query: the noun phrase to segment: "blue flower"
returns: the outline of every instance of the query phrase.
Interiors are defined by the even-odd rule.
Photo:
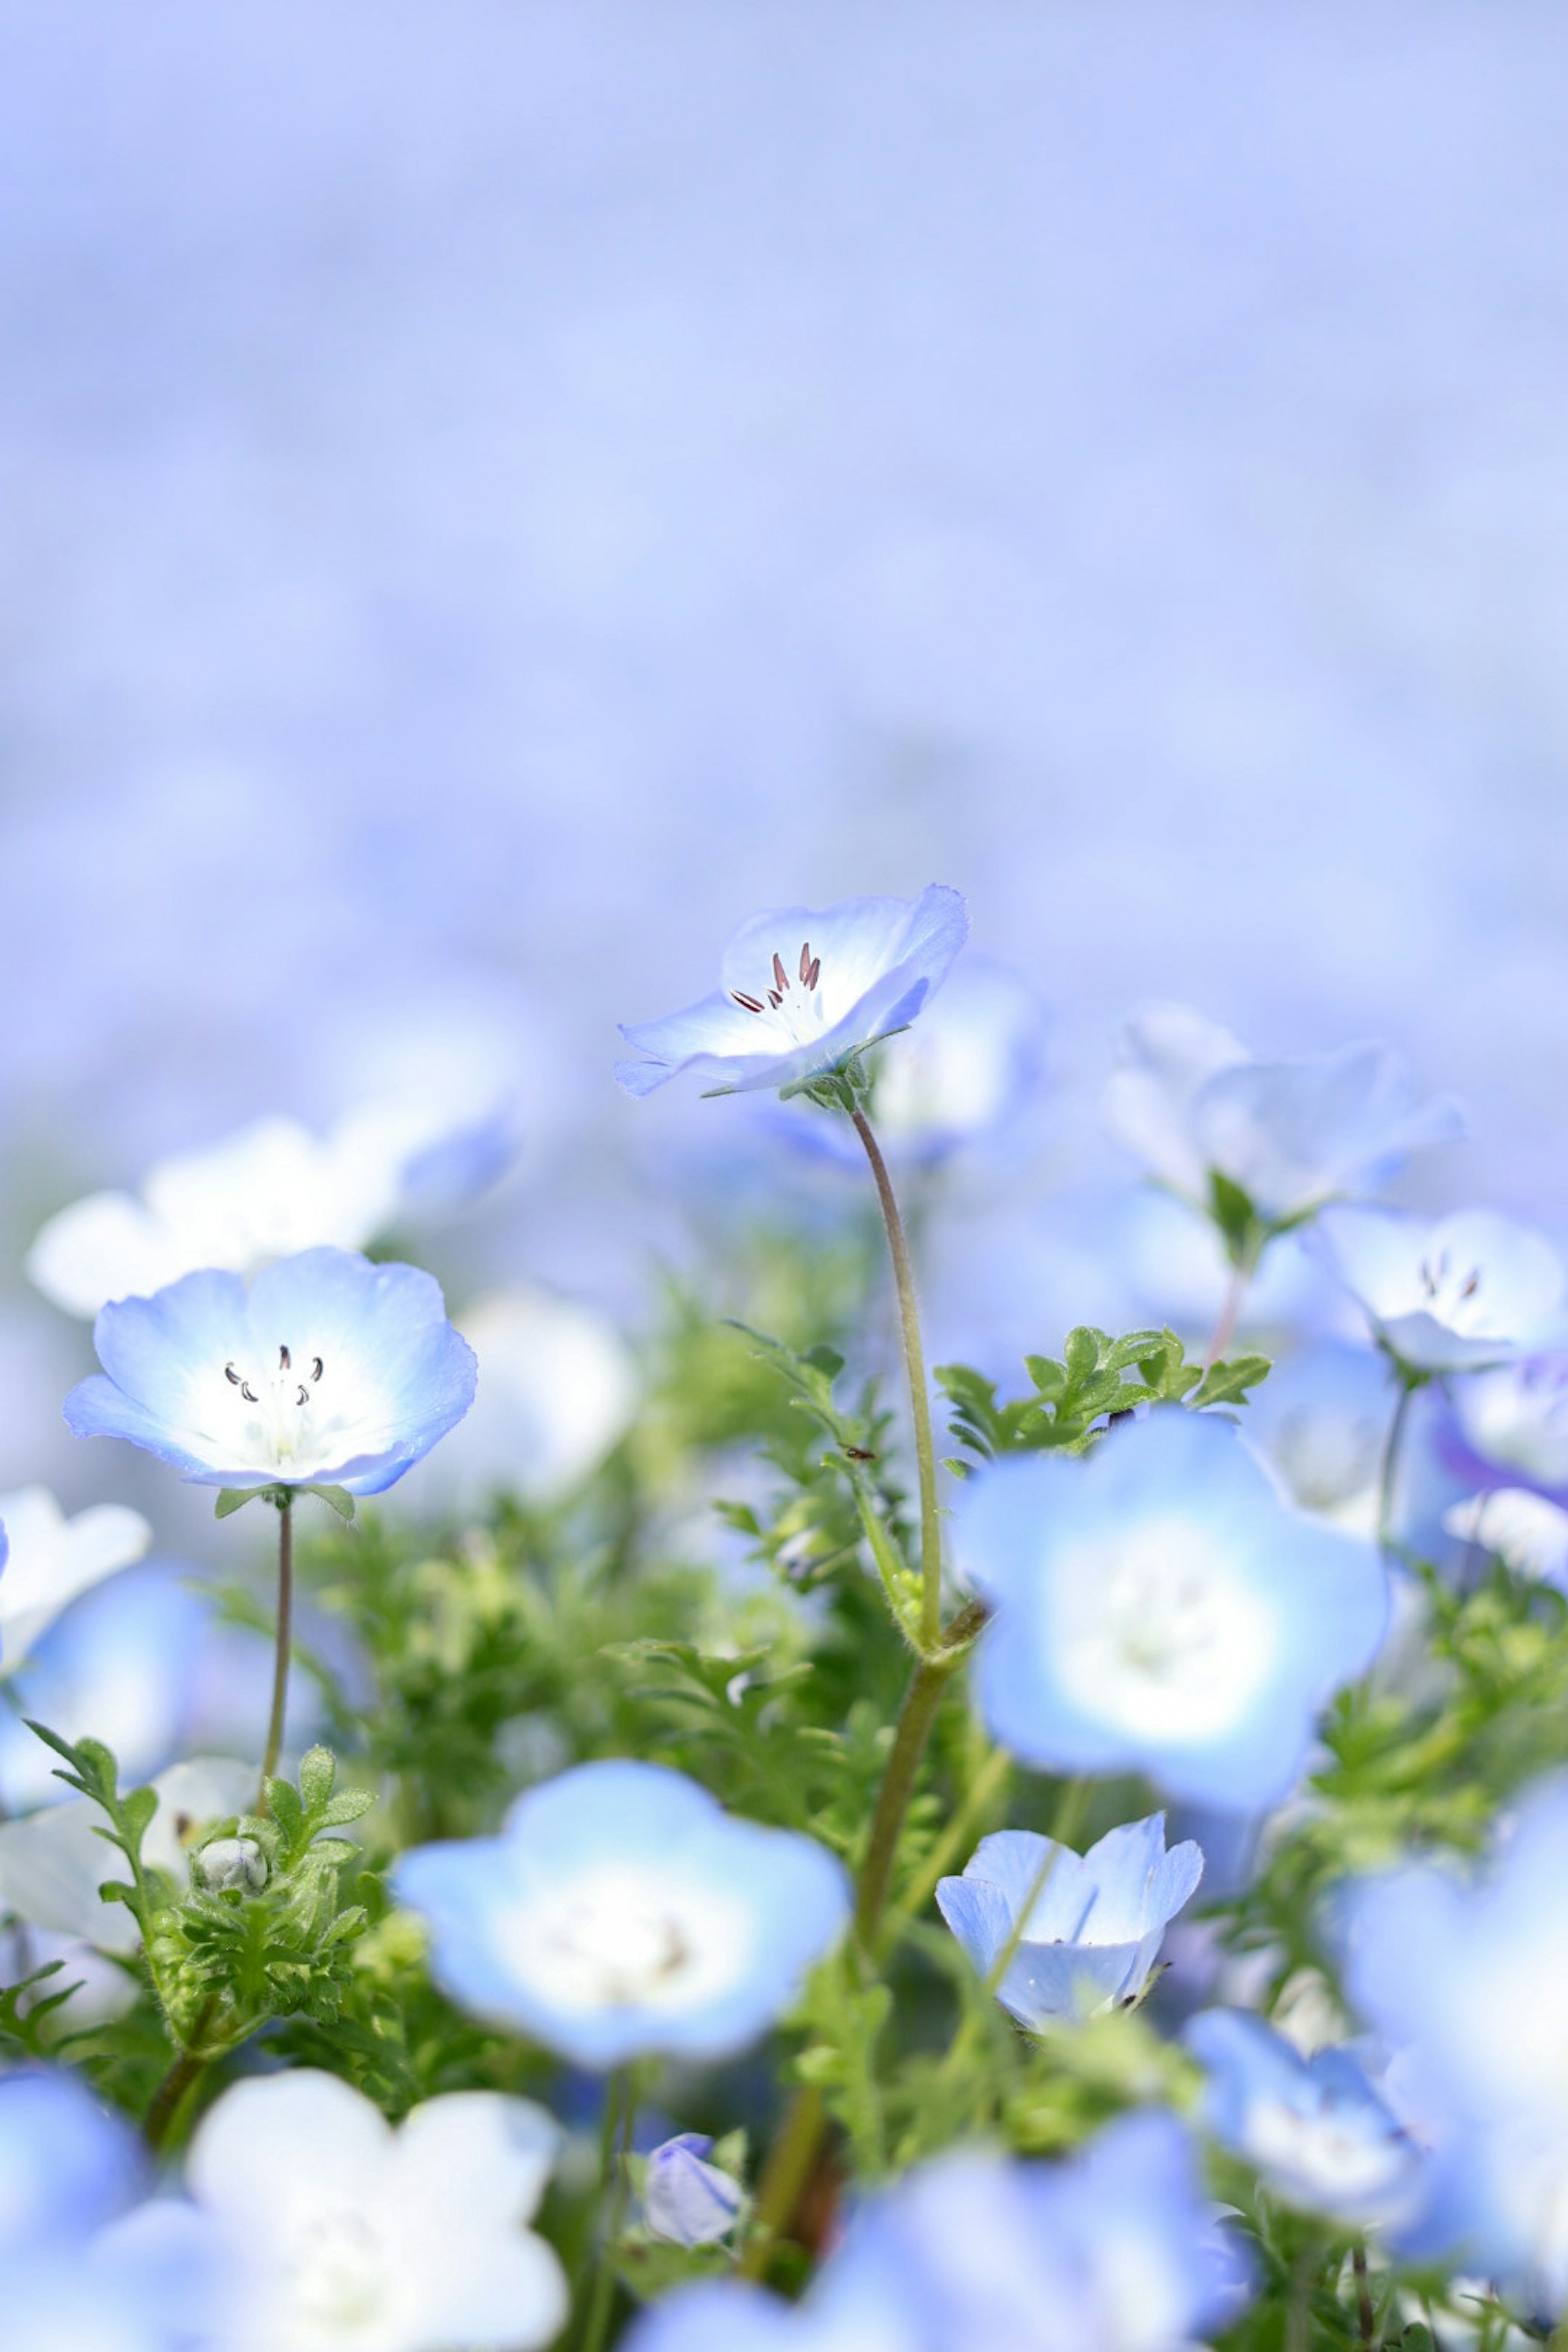
[[[1352,2003],[1393,2052],[1402,2099],[1431,2153],[1421,2210],[1401,2237],[1415,2255],[1445,2254],[1510,2282],[1535,2312],[1561,2313],[1568,2303],[1568,1985],[1562,1957],[1568,1945],[1568,1784],[1555,1779],[1531,1793],[1500,1833],[1490,1864],[1468,1874],[1426,1864],[1405,1866],[1363,1886],[1348,1906],[1346,1986]]]
[[[1489,1211],[1462,1212],[1431,1222],[1373,1209],[1341,1208],[1326,1213],[1310,1244],[1326,1268],[1363,1307],[1380,1346],[1407,1372],[1426,1374],[1482,1369],[1514,1357],[1547,1329],[1563,1297],[1563,1265],[1543,1236]]]
[[[932,885],[914,902],[879,898],[850,899],[825,910],[784,907],[754,917],[732,938],[721,959],[720,988],[692,1006],[661,1020],[623,1027],[622,1034],[642,1058],[616,1064],[616,1078],[630,1094],[643,1096],[688,1070],[711,1092],[794,1088],[841,1068],[875,1042],[908,1025],[942,982],[967,937],[968,918],[961,894]]]
[[[1374,2088],[1359,2059],[1350,2049],[1326,2048],[1309,2059],[1258,2018],[1238,2011],[1215,2010],[1190,2020],[1184,2037],[1207,2074],[1202,2119],[1215,2137],[1255,2167],[1288,2201],[1359,2227],[1389,2223],[1412,2209],[1421,2158],[1414,2141]]]
[[[686,2291],[646,2315],[627,2336],[626,2352],[1188,2352],[1195,2337],[1232,2319],[1247,2293],[1246,2267],[1203,2194],[1193,2141],[1174,2117],[1153,2111],[1118,2121],[1066,2164],[1019,2161],[985,2151],[956,2151],[910,2173],[860,2210],[800,2305],[793,2306],[728,2281]]]
[[[668,1769],[623,1759],[584,1764],[520,1798],[497,1838],[430,1845],[405,1854],[393,1874],[398,1899],[427,1920],[434,1933],[434,1971],[449,1994],[477,2014],[518,2027],[579,2064],[604,2069],[656,2052],[712,2059],[742,2050],[789,2007],[807,1969],[836,1943],[849,1916],[848,1880],[839,1863],[812,1839],[731,1817],[699,1785]]]
[[[746,2200],[741,2185],[731,2174],[705,2161],[714,2144],[709,2136],[687,2133],[676,2136],[652,2150],[647,2158],[643,2197],[644,2218],[652,2235],[686,2248],[721,2241],[732,2229]]]
[[[1184,1005],[1160,1003],[1135,1013],[1123,1035],[1121,1065],[1106,1088],[1106,1115],[1112,1130],[1164,1182],[1202,1207],[1209,1206],[1215,1174],[1237,1189],[1267,1226],[1296,1223],[1329,1201],[1380,1183],[1413,1150],[1461,1136],[1464,1121],[1457,1105],[1443,1098],[1421,1103],[1396,1059],[1380,1045],[1363,1045],[1296,1061],[1255,1060],[1230,1034]]]
[[[1380,1473],[1394,1398],[1386,1360],[1375,1349],[1329,1340],[1277,1361],[1246,1412],[1247,1439],[1277,1475],[1300,1508],[1324,1517],[1352,1533],[1372,1536],[1376,1530]]]
[[[187,1275],[150,1298],[130,1298],[102,1308],[93,1332],[103,1372],[80,1382],[66,1400],[65,1417],[74,1434],[121,1436],[178,1467],[190,1482],[233,1489],[336,1484],[355,1494],[374,1494],[392,1485],[466,1413],[476,1389],[473,1353],[447,1320],[439,1287],[428,1275],[405,1265],[374,1265],[353,1254],[324,1246],[266,1266],[249,1284],[235,1273],[208,1271]]]
[[[1031,1832],[1005,1831],[984,1838],[960,1877],[943,1878],[936,1890],[942,1915],[982,1976],[987,1978],[1016,1934],[1018,1941],[995,1992],[1000,2002],[1022,2025],[1038,2030],[1050,2019],[1079,2019],[1135,1999],[1146,1985],[1169,1921],[1193,1895],[1203,1874],[1204,1857],[1196,1843],[1184,1843],[1166,1853],[1163,1812],[1112,1830],[1083,1855]]]
[[[0,1496],[0,1672],[9,1673],[21,1664],[64,1609],[76,1598],[142,1557],[151,1539],[151,1528],[138,1513],[117,1505],[98,1505],[68,1521],[52,1494],[39,1486]]]
[[[1386,1582],[1373,1548],[1289,1510],[1229,1422],[1169,1407],[1109,1433],[1086,1461],[1040,1454],[1003,1458],[966,1487],[953,1517],[957,1559],[997,1612],[981,1643],[976,1674],[981,1706],[994,1737],[1028,1762],[1062,1772],[1146,1771],[1170,1793],[1242,1811],[1282,1797],[1301,1769],[1320,1705],[1372,1661],[1385,1628]]]
[[[1531,1355],[1452,1383],[1450,1412],[1436,1435],[1438,1450],[1446,1464],[1478,1486],[1499,1485],[1529,1488],[1559,1502],[1568,1503],[1568,1352],[1557,1351]]]

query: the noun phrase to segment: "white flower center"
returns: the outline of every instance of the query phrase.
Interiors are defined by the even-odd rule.
[[[729,1987],[745,1964],[752,1939],[752,1923],[745,1906],[711,1884],[679,1881],[669,1871],[605,1862],[512,1912],[502,1931],[520,1974],[552,2006],[579,2012],[627,2006],[675,2012],[699,2004]]]
[[[1492,1327],[1492,1307],[1484,1284],[1482,1269],[1442,1247],[1422,1257],[1407,1284],[1408,1296],[1394,1311],[1425,1312],[1447,1329],[1465,1336],[1485,1336]]]
[[[1380,2128],[1373,2116],[1351,2114],[1328,2102],[1308,2115],[1298,2112],[1282,2100],[1260,2100],[1247,2113],[1246,2135],[1249,2150],[1258,2166],[1304,2182],[1327,2200],[1358,2202],[1393,2187],[1411,2162],[1411,2147],[1391,2128]]]
[[[803,942],[792,971],[776,950],[773,954],[770,971],[758,991],[731,991],[732,1002],[754,1015],[788,1047],[813,1041],[833,1024],[833,1017],[825,1005],[820,958],[814,955],[808,942]]]
[[[1279,1635],[1264,1599],[1247,1582],[1237,1560],[1183,1517],[1173,1517],[1081,1542],[1058,1562],[1058,1612],[1054,1633],[1061,1677],[1085,1712],[1139,1738],[1199,1742],[1224,1731],[1244,1717],[1270,1670]]]
[[[310,1356],[297,1369],[290,1347],[281,1344],[276,1367],[264,1376],[254,1376],[229,1360],[224,1366],[224,1381],[237,1392],[241,1404],[252,1409],[245,1423],[247,1450],[281,1467],[291,1464],[299,1455],[311,1454],[316,1433],[317,1392],[325,1374],[324,1360],[319,1355]]]
[[[304,1483],[340,1468],[355,1457],[381,1453],[395,1441],[396,1431],[389,1399],[363,1358],[297,1339],[268,1349],[263,1363],[240,1353],[215,1365],[210,1360],[195,1367],[187,1391],[184,1418],[206,1452],[226,1465]]]
[[[290,2250],[293,2298],[299,2315],[308,2322],[330,2330],[355,2328],[376,2317],[384,2303],[388,2268],[387,2254],[363,2213],[353,2210],[316,2215],[303,2225]]]

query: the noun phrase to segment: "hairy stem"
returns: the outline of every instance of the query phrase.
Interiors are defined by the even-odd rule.
[[[195,2017],[187,2046],[181,2050],[157,2088],[141,2126],[143,2143],[153,2155],[162,2151],[189,2093],[201,2079],[212,2059],[199,2047],[217,2005],[216,1995],[209,1995]]]
[[[851,1116],[869,1161],[886,1228],[897,1290],[903,1352],[910,1395],[919,1478],[921,1519],[921,1633],[924,1646],[933,1649],[940,1636],[941,1589],[941,1538],[937,1502],[934,1444],[912,1266],[901,1216],[879,1146],[863,1111],[858,1108]]]
[[[267,1782],[276,1772],[282,1746],[291,1646],[292,1588],[292,1496],[284,1499],[279,1506],[279,1542],[275,1664],[268,1728],[261,1771],[261,1784],[256,1811],[264,1816],[268,1809]]]
[[[1388,1431],[1380,1473],[1376,1526],[1379,1549],[1385,1557],[1391,1552],[1393,1518],[1400,1455],[1408,1412],[1415,1383],[1400,1372],[1400,1391]]]

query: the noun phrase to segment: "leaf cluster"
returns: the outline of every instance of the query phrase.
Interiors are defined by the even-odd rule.
[[[1199,1410],[1239,1404],[1268,1372],[1268,1360],[1250,1353],[1207,1366],[1188,1360],[1181,1339],[1169,1328],[1138,1330],[1117,1339],[1086,1325],[1068,1333],[1060,1359],[1034,1354],[1024,1359],[1032,1391],[1023,1398],[999,1403],[996,1385],[972,1368],[958,1363],[936,1368],[935,1379],[954,1408],[950,1433],[972,1455],[986,1461],[1006,1454],[1047,1451],[1083,1454],[1104,1427],[1144,1405],[1182,1404]],[[958,1457],[946,1465],[961,1477],[972,1474],[973,1463]]]

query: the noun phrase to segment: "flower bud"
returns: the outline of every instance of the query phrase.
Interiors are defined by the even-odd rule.
[[[644,2217],[651,2234],[685,2248],[721,2240],[733,2226],[744,2200],[741,2186],[731,2175],[701,2160],[713,2144],[705,2135],[681,2134],[659,2146],[648,2157],[644,2194]]]
[[[196,1884],[206,1891],[238,1890],[254,1893],[265,1886],[269,1871],[258,1843],[249,1837],[219,1837],[198,1849],[191,1860]]]

